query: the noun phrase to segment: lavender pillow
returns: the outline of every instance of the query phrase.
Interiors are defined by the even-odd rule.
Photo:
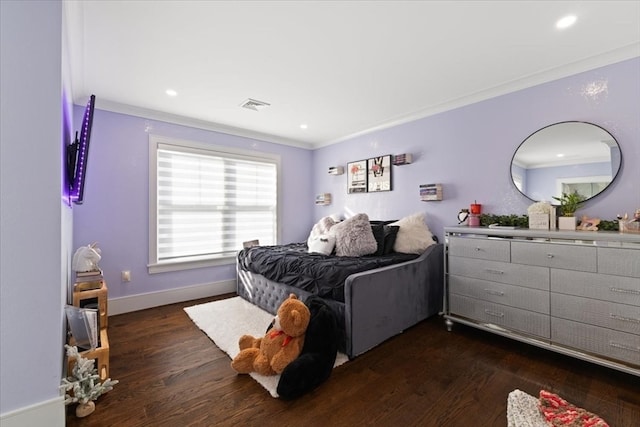
[[[368,216],[363,212],[332,226],[328,233],[336,237],[336,256],[346,256],[357,257],[372,254],[377,251],[377,243],[372,231]]]

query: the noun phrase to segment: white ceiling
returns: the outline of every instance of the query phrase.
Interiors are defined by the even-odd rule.
[[[68,1],[64,2],[74,102],[84,104],[90,94],[95,94],[98,108],[305,147],[318,147],[359,135],[633,57],[640,57],[640,1]],[[579,18],[574,26],[563,31],[555,29],[555,21],[571,12]],[[249,97],[272,105],[258,112],[239,107]],[[165,94],[170,87],[179,93],[173,98]]]

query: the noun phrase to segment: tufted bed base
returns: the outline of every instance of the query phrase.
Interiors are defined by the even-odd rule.
[[[365,352],[395,335],[423,320],[438,313],[442,309],[443,293],[443,244],[430,245],[424,253],[414,260],[350,275],[346,279],[344,289],[345,303],[326,299],[338,317],[341,330],[340,349],[352,358]],[[294,293],[304,300],[312,294],[303,290],[266,279],[264,276],[242,269],[240,265],[236,264],[238,276],[237,287],[237,295],[273,314],[290,293]]]

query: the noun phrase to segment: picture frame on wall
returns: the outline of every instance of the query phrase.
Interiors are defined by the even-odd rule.
[[[347,190],[348,194],[357,193],[363,193],[367,192],[367,160],[361,160],[359,161],[351,162],[347,164]]]
[[[367,186],[368,192],[392,191],[392,178],[391,155],[385,155],[383,156],[374,157],[367,160]]]

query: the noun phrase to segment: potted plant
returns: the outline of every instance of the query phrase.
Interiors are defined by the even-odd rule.
[[[576,190],[572,193],[564,193],[559,197],[552,196],[554,199],[560,202],[560,213],[561,215],[558,219],[558,229],[563,230],[576,230],[577,218],[575,217],[575,213],[585,200],[584,196],[580,195]]]
[[[75,364],[72,370],[72,375],[62,379],[62,385],[65,391],[65,404],[79,403],[75,410],[78,417],[84,417],[92,413],[95,409],[95,401],[98,397],[112,389],[114,385],[118,384],[117,380],[106,379],[104,382],[99,382],[100,378],[94,365],[95,361],[82,357],[75,346],[64,345],[67,351],[67,357],[75,359]]]

